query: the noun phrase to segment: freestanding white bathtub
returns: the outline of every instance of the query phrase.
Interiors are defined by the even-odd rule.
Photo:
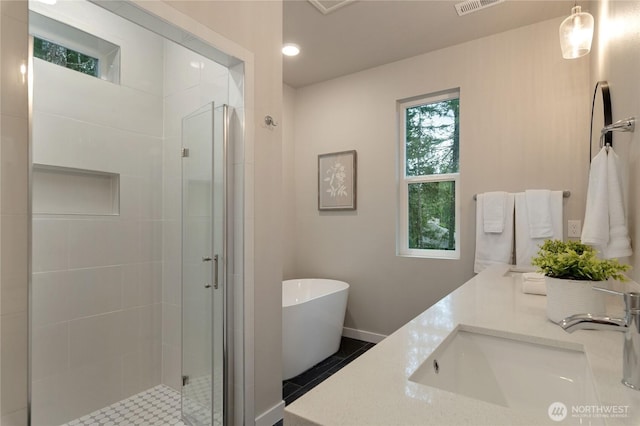
[[[283,327],[283,381],[296,376],[338,351],[340,343],[347,303],[349,284],[341,281],[325,279],[298,279],[283,281],[282,292],[283,311],[282,315]]]

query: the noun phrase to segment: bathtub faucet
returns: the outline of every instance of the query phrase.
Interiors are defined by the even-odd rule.
[[[601,288],[593,287],[596,290],[623,296],[625,304],[625,314],[624,318],[612,318],[604,315],[600,316],[588,313],[582,314],[577,314],[566,318],[560,322],[560,326],[566,331],[570,333],[576,330],[585,329],[608,330],[624,332],[625,336],[623,354],[623,374],[622,383],[627,386],[636,390],[640,390],[640,293],[634,292],[623,293]]]

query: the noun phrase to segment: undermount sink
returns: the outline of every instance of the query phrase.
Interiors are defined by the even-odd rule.
[[[591,369],[583,349],[580,345],[545,339],[534,339],[529,336],[507,333],[460,324],[420,366],[409,378],[410,381],[510,408],[538,413],[547,418],[549,406],[556,401],[566,405],[569,416],[565,421],[570,423],[572,406],[598,405]],[[602,424],[601,419],[591,418],[588,424]]]

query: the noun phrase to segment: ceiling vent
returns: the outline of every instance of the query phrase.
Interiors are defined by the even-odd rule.
[[[352,3],[357,0],[308,0],[311,4],[317,8],[320,12],[326,15],[340,8]]]
[[[462,16],[497,4],[506,1],[504,0],[468,0],[454,5],[459,16]]]

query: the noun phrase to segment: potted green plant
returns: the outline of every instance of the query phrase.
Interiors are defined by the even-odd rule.
[[[616,259],[601,259],[597,257],[597,251],[592,247],[577,241],[546,240],[531,262],[546,276],[547,296],[547,315],[550,320],[557,323],[568,316],[579,313],[603,314],[605,309],[603,293],[593,291],[593,287],[607,287],[606,282],[611,279],[621,281],[627,280],[624,272],[630,269],[630,265],[622,264]]]

